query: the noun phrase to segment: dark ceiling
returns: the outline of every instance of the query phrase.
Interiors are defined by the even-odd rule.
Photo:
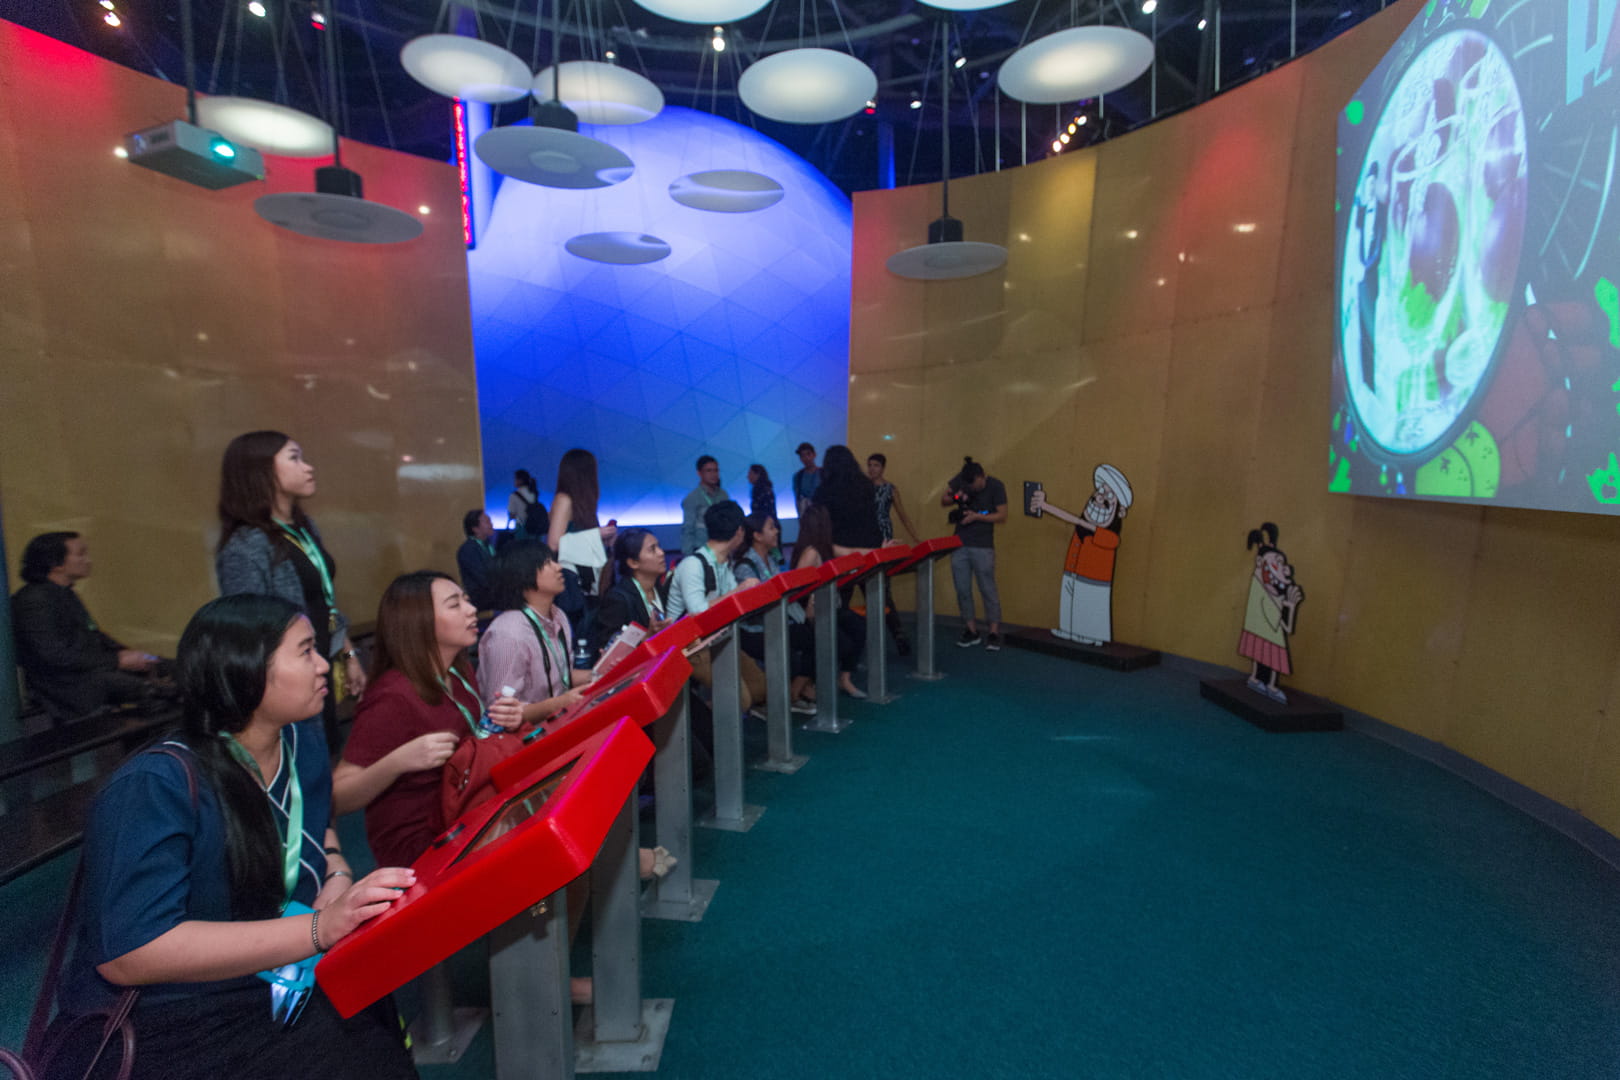
[[[1049,156],[1055,135],[1083,108],[1090,121],[1075,135],[1075,146],[1119,134],[1232,87],[1319,45],[1382,7],[1385,0],[1161,0],[1152,16],[1141,13],[1142,0],[1020,0],[983,11],[947,12],[907,0],[775,0],[760,12],[727,28],[728,49],[718,54],[711,47],[712,28],[676,22],[649,13],[629,0],[561,0],[563,59],[601,59],[606,51],[653,80],[672,104],[696,107],[751,124],[808,159],[847,192],[885,186],[885,146],[891,146],[896,184],[937,179],[940,163],[942,42],[967,62],[952,72],[950,119],[952,176],[994,169],[998,150],[1004,166]],[[247,0],[193,0],[197,89],[265,98],[326,116],[321,68],[325,34],[310,17],[329,2],[337,29],[340,130],[352,138],[442,160],[452,153],[448,102],[408,77],[399,61],[399,48],[416,35],[449,30],[479,34],[543,68],[551,60],[554,4],[512,6],[505,0],[434,3],[400,0],[262,0],[267,16],[250,14]],[[1019,45],[1060,29],[1099,23],[1130,26],[1154,38],[1158,50],[1153,72],[1100,102],[1025,107],[995,92],[995,69]],[[736,77],[750,61],[800,44],[853,49],[880,77],[876,113],[820,126],[782,124],[753,116],[735,97]],[[185,79],[180,0],[112,0],[123,23],[109,27],[99,0],[0,0],[1,16],[133,68],[179,83]],[[522,102],[498,107],[497,123],[522,118]]]

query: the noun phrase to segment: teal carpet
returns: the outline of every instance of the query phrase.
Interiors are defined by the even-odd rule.
[[[1575,1080],[1620,1077],[1620,874],[1577,845],[1441,769],[1360,734],[1266,735],[1200,698],[1192,675],[1164,668],[1123,675],[1013,649],[993,654],[942,646],[943,683],[896,680],[905,697],[886,708],[851,703],[855,725],[840,736],[795,735],[810,764],[793,777],[750,772],[748,799],[769,809],[750,834],[697,832],[697,873],[722,882],[703,923],[644,922],[646,995],[677,999],[660,1077],[711,1080],[892,1077],[1257,1078]],[[16,1043],[67,860],[1,890],[0,1039]],[[423,1070],[429,1080],[493,1075],[487,1027],[459,1066]],[[459,963],[463,1001],[483,994],[476,949]],[[347,844],[358,845],[358,819],[348,820]]]

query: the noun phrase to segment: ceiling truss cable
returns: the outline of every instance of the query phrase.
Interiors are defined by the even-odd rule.
[[[369,36],[361,34],[374,91],[376,95],[386,138],[390,149],[398,149],[389,113],[389,107],[383,91]],[[361,0],[354,0],[356,12],[364,20],[365,14]]]

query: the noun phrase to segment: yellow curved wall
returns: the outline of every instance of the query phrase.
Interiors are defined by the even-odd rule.
[[[285,430],[300,440],[316,467],[320,493],[309,507],[337,561],[339,603],[356,621],[371,621],[381,590],[396,573],[428,565],[453,571],[463,511],[482,504],[479,432],[458,182],[455,167],[345,141],[344,162],[364,174],[367,196],[413,212],[428,205],[425,235],[404,245],[347,245],[309,239],[275,228],[252,213],[252,201],[268,191],[313,190],[309,164],[271,158],[267,182],[211,192],[121,161],[111,153],[126,133],[184,115],[184,91],[0,20],[0,461],[0,494],[10,575],[29,536],[61,528],[87,534],[96,570],[80,589],[97,621],[129,644],[170,655],[189,614],[216,593],[212,556],[220,455],[232,436],[258,427]]]
[[[965,221],[968,239],[1004,243],[1011,253],[1005,271],[955,282],[916,283],[886,273],[887,255],[922,241],[941,204],[937,185],[856,195],[849,442],[859,456],[879,449],[925,535],[946,531],[937,496],[966,453],[1007,483],[1014,516],[998,535],[998,577],[1008,622],[1053,626],[1067,526],[1018,514],[1023,480],[1042,480],[1053,503],[1078,510],[1100,460],[1122,468],[1138,493],[1124,527],[1113,600],[1117,638],[1233,667],[1251,560],[1243,541],[1262,520],[1275,521],[1307,597],[1292,644],[1296,685],[1446,745],[1620,832],[1620,519],[1330,495],[1327,490],[1336,114],[1419,8],[1405,0],[1313,53],[1197,108],[1095,148],[951,184],[952,213]],[[955,611],[948,575],[940,575],[940,610]]]

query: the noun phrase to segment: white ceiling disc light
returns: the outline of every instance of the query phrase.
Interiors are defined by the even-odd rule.
[[[670,256],[672,249],[669,244],[653,235],[632,232],[616,231],[578,235],[565,242],[566,250],[579,257],[599,262],[618,265],[635,265],[655,262]]]
[[[313,192],[284,192],[261,196],[254,203],[255,212],[275,225],[303,235],[319,239],[368,244],[396,243],[414,239],[423,233],[423,224],[417,217],[383,204],[364,199],[360,175],[339,165],[315,170],[317,190]]]
[[[856,114],[876,95],[878,82],[875,73],[865,63],[846,53],[820,48],[799,48],[767,56],[748,67],[738,79],[737,90],[744,104],[754,113],[777,121],[806,124],[828,123]]]
[[[653,13],[676,21],[701,24],[724,24],[738,21],[754,14],[764,8],[769,0],[635,0],[638,6]]]
[[[693,173],[678,178],[669,185],[669,194],[675,202],[700,210],[727,213],[742,213],[765,209],[781,201],[785,194],[781,185],[768,176],[744,170],[713,170]]]
[[[954,11],[967,11],[982,10],[1002,6],[1013,0],[921,0],[925,5],[935,8]]]
[[[664,106],[664,96],[652,82],[636,72],[611,64],[594,61],[570,61],[562,64],[559,73],[547,66],[534,77],[531,91],[539,100],[551,100],[554,95],[554,77],[557,91],[555,96],[576,113],[581,122],[602,125],[626,125],[644,122],[656,116]]]
[[[627,179],[634,173],[634,164],[628,156],[614,147],[576,132],[537,126],[505,126],[486,131],[475,140],[474,148],[477,156],[494,170],[507,176],[542,186],[569,189],[589,189],[607,187]]]
[[[277,104],[245,97],[220,96],[216,97],[199,97],[197,102],[198,122],[202,127],[216,132],[228,140],[248,146],[266,153],[295,158],[313,158],[330,156],[333,152],[334,132],[329,124],[309,114]]]
[[[1108,26],[1086,26],[1053,33],[1020,48],[1004,62],[997,77],[1001,90],[1012,98],[1029,104],[1057,104],[1120,90],[1147,71],[1154,58],[1154,45],[1148,37],[1128,28]]]
[[[891,256],[886,263],[888,270],[898,276],[919,280],[941,280],[970,277],[1000,269],[1007,261],[1007,250],[999,245],[979,242],[956,241],[926,244],[906,249]]]
[[[452,34],[433,34],[414,38],[401,49],[401,61],[407,72],[419,82],[441,95],[492,104],[515,101],[529,94],[532,80],[529,66],[513,53],[499,46],[474,38]]]

